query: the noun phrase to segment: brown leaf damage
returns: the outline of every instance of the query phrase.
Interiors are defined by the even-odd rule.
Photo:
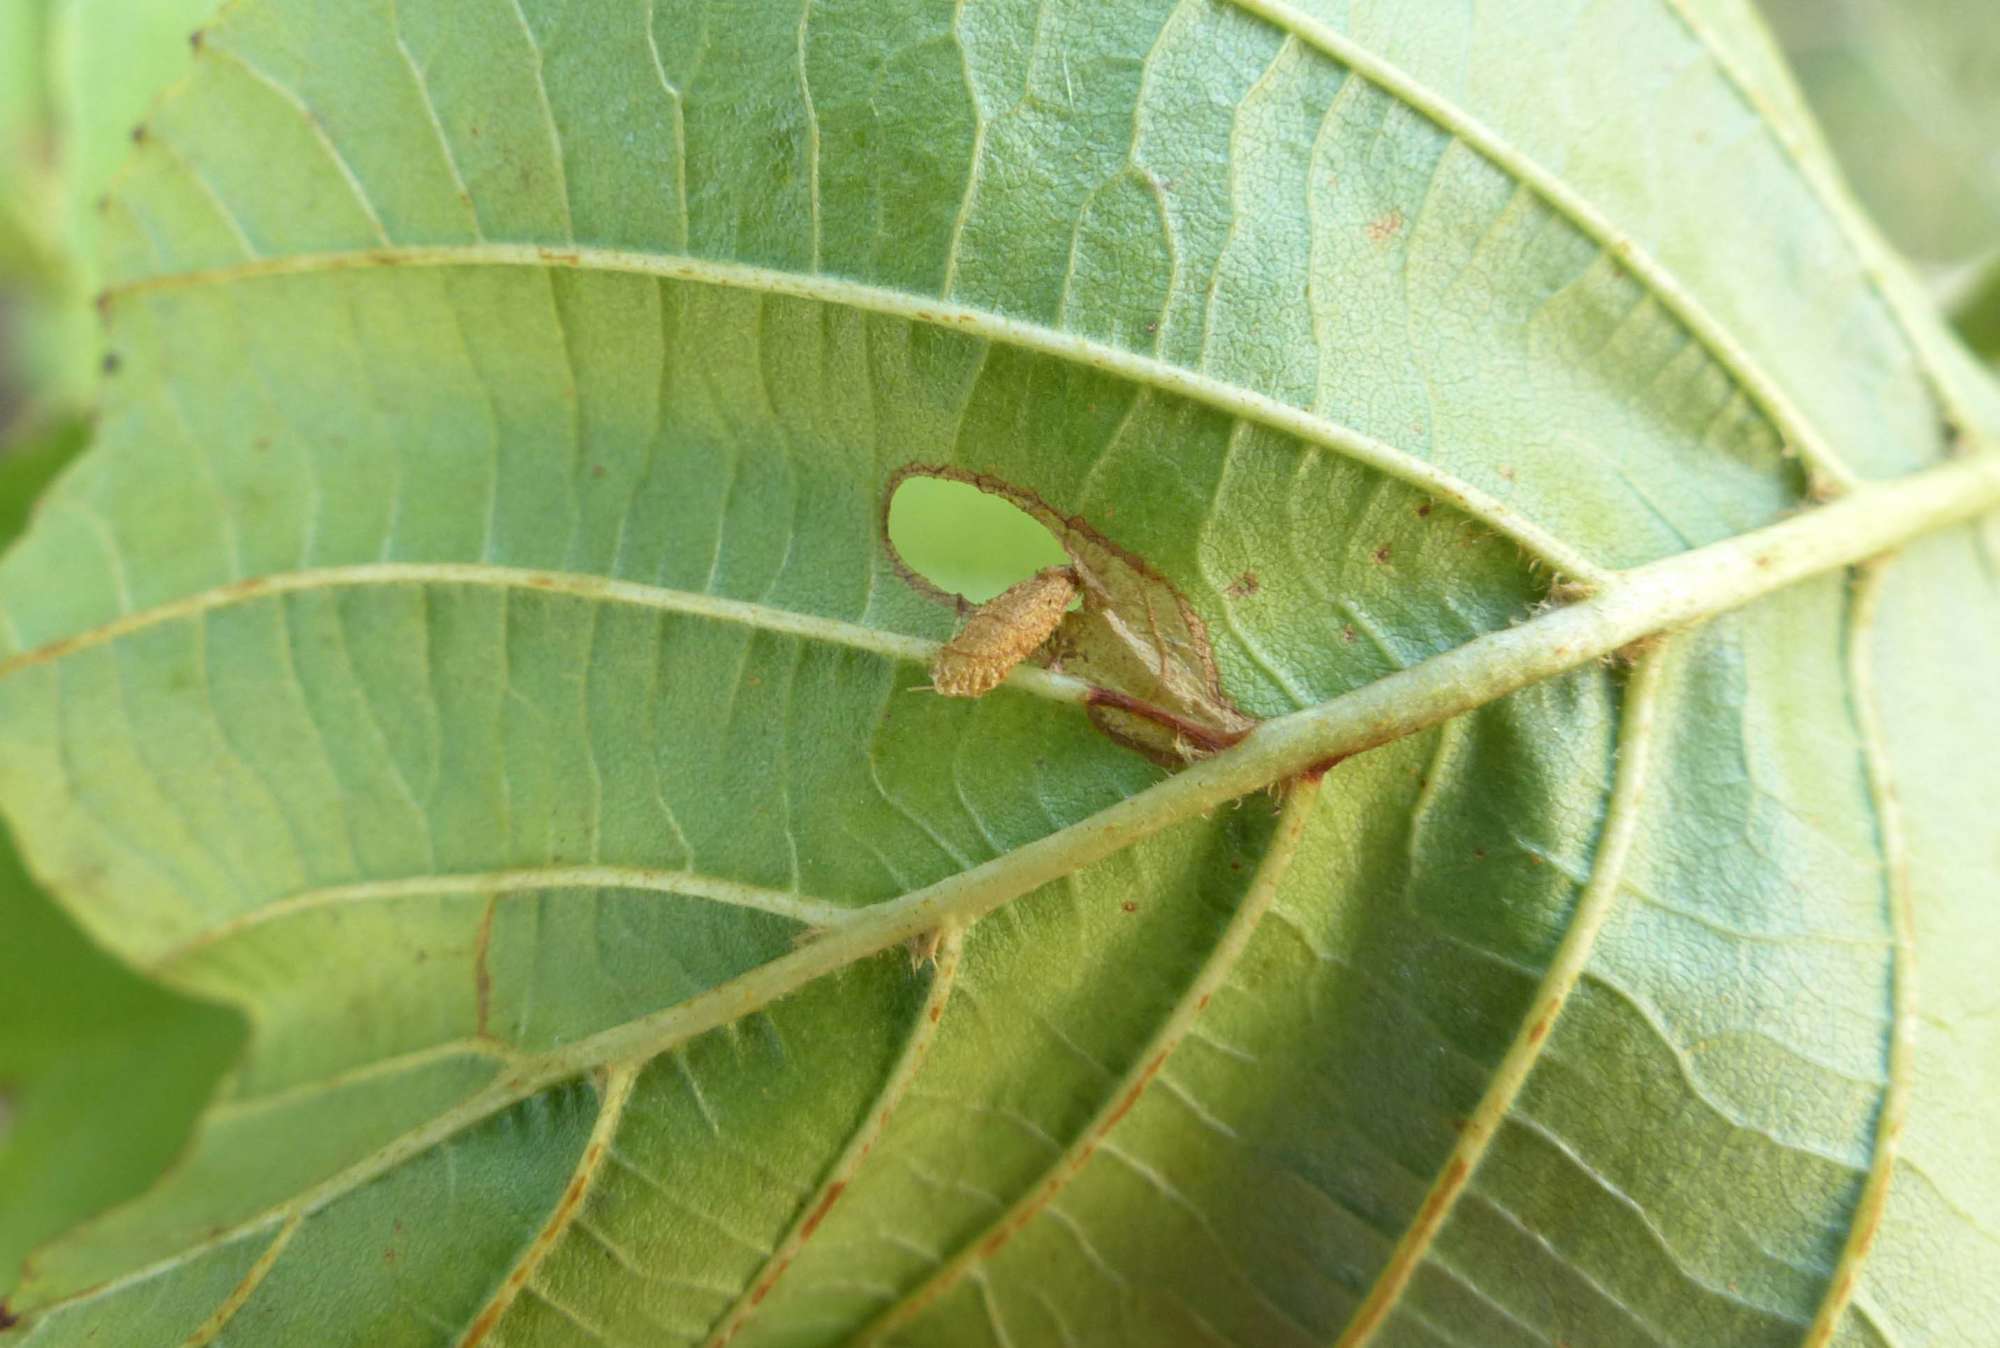
[[[963,630],[941,653],[935,687],[956,696],[977,696],[998,684],[1015,663],[1027,658],[1093,685],[1087,704],[1092,721],[1113,739],[1170,767],[1234,744],[1256,724],[1224,694],[1205,626],[1185,596],[1160,572],[1077,516],[1065,515],[1036,494],[998,478],[947,465],[910,464],[893,473],[882,501],[881,534],[898,573],[918,591],[970,614]],[[906,564],[887,537],[888,505],[899,485],[914,475],[960,481],[1011,502],[1048,529],[1069,557],[1069,566],[1047,569],[983,606],[973,607],[961,596],[941,589]],[[1073,595],[1081,596],[1081,606],[1065,612]],[[964,668],[981,660],[975,679]]]

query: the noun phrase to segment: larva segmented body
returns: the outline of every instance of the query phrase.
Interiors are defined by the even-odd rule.
[[[944,696],[975,698],[985,694],[1002,682],[1010,671],[1040,647],[1055,630],[1080,586],[1071,567],[1050,567],[1017,584],[973,610],[960,631],[938,651],[932,665],[932,687]]]

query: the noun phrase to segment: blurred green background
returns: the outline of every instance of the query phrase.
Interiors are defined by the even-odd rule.
[[[87,442],[100,353],[92,304],[94,206],[117,167],[134,124],[187,67],[190,38],[217,0],[0,0],[0,544],[20,533],[38,492]],[[0,1295],[14,1284],[21,1258],[35,1242],[144,1187],[185,1140],[193,1115],[235,1055],[245,1029],[236,1014],[160,991],[99,953],[23,871],[10,843],[0,835]],[[2000,358],[2000,8],[1994,0],[1763,0],[1762,9],[1856,194],[1892,244],[1913,263],[1974,349],[1990,361]],[[1045,530],[1008,505],[962,485],[914,478],[897,494],[891,533],[905,559],[943,587],[979,600],[1062,556]]]

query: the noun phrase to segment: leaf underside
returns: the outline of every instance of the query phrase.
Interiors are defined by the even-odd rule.
[[[1485,7],[1477,19],[1360,3],[497,0],[342,6],[244,0],[200,40],[193,77],[151,116],[104,208],[107,339],[119,358],[98,438],[0,568],[0,801],[32,868],[105,946],[177,989],[244,1009],[249,1048],[158,1187],[37,1250],[9,1303],[25,1342],[1260,1344],[1974,1343],[2000,1316],[2000,1165],[1981,1141],[1994,1070],[1992,749],[2000,746],[2000,529],[1937,530],[1859,579],[1832,570],[1607,666],[1594,661],[1340,764],[1319,785],[1216,803],[947,933],[934,963],[824,955],[886,905],[1156,789],[1165,774],[1030,680],[966,702],[910,692],[952,617],[900,578],[879,537],[883,488],[911,462],[988,474],[1080,519],[1168,579],[1202,620],[1228,697],[1257,717],[1320,704],[1532,617],[1579,584],[1770,526],[1822,494],[1925,469],[1990,428],[1992,403],[1790,134],[1793,99],[1742,13],[1722,0]]]

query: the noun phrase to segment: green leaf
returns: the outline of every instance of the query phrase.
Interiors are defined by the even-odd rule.
[[[0,1194],[0,1289],[11,1289],[22,1258],[36,1245],[114,1203],[132,1198],[159,1176],[188,1135],[193,1118],[244,1041],[239,1018],[224,1011],[172,995],[137,977],[92,945],[25,875],[10,840],[0,835],[0,930],[6,933],[8,976],[0,982]],[[42,488],[87,442],[85,426],[55,426],[0,453],[0,539],[18,537]]]
[[[1895,244],[1915,259],[1934,266],[1958,263],[2000,247],[2000,170],[1993,149],[2000,132],[2000,33],[1983,7],[1960,0],[1910,0],[1889,6],[1862,0],[1761,0],[1812,106],[1859,197]]]
[[[314,4],[244,0],[203,41],[192,80],[149,119],[105,214],[113,379],[97,441],[0,567],[0,802],[36,875],[134,968],[249,1017],[245,1054],[158,1187],[37,1249],[12,1307],[29,1342],[1401,1344],[1971,1342],[2000,1317],[2000,1168],[1979,1127],[1995,1083],[1991,671],[2000,624],[2000,396],[1845,202],[1766,40],[1736,3],[1427,7],[1142,0]],[[979,476],[1038,517],[1105,594],[1073,614],[1086,672],[1025,667],[977,701],[914,692],[956,616],[901,573],[882,536],[889,486],[912,464]],[[1208,707],[1175,772],[1099,733],[1107,708],[1166,730]],[[1212,662],[1223,698],[1152,704]],[[1264,721],[1224,748],[1224,706]]]
[[[2000,135],[2000,30],[1981,6],[1958,0],[1918,0],[1892,5],[1819,0],[1763,0],[1797,73],[1856,194],[1896,246],[1920,265],[1965,341],[1990,361],[2000,354],[2000,161],[1992,149]]]
[[[89,427],[83,422],[58,422],[40,427],[34,432],[0,446],[0,543],[11,544],[24,532],[42,493],[61,471],[88,445]]]
[[[10,418],[7,403],[19,400],[40,417],[72,415],[92,399],[101,348],[91,302],[97,287],[95,260],[99,204],[145,110],[189,68],[189,36],[217,7],[217,0],[13,0],[0,15],[0,430]]]
[[[164,992],[117,965],[88,943],[22,873],[12,847],[0,840],[0,923],[6,931],[10,975],[0,990],[0,1189],[8,1198],[0,1219],[0,1286],[12,1286],[23,1257],[36,1245],[136,1194],[156,1180],[188,1137],[192,1120],[243,1043],[241,1022],[228,1012]]]

